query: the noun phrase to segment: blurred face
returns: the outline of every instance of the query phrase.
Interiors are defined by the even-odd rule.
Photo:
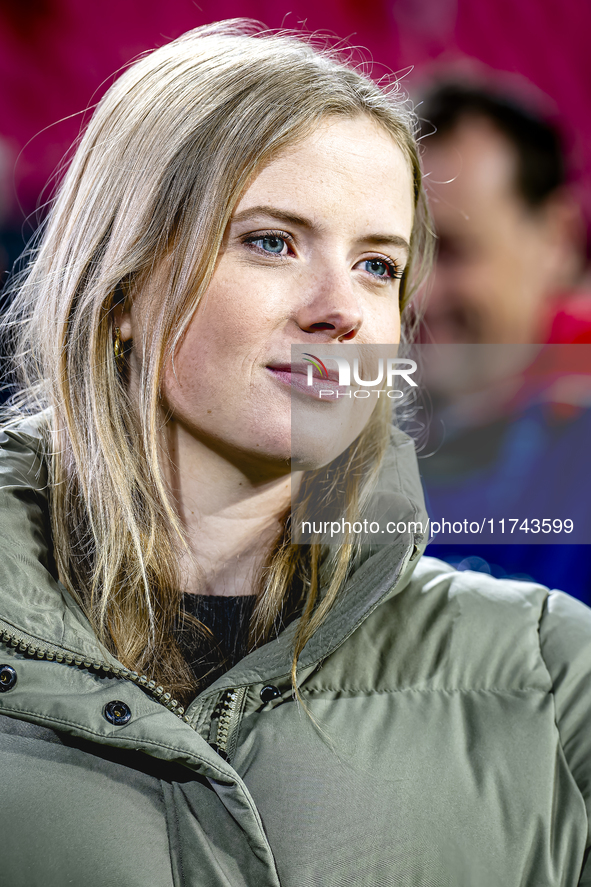
[[[399,338],[399,279],[406,264],[413,218],[412,179],[408,163],[390,135],[364,116],[349,120],[331,119],[302,141],[284,150],[257,175],[244,192],[229,224],[213,279],[176,352],[174,363],[165,369],[162,394],[170,423],[181,435],[218,452],[242,467],[283,473],[289,470],[292,396],[301,402],[303,416],[313,425],[318,414],[335,408],[335,403],[321,402],[305,389],[304,368],[291,372],[291,344],[300,344],[310,350],[334,343],[397,343]],[[141,297],[129,327],[141,322]]]
[[[465,118],[450,134],[426,140],[425,169],[430,182],[431,206],[439,242],[439,251],[426,319],[432,337],[439,342],[492,343],[532,343],[545,341],[548,322],[548,304],[561,278],[561,242],[551,204],[537,210],[529,208],[516,189],[515,182],[517,157],[511,143],[486,118]]]

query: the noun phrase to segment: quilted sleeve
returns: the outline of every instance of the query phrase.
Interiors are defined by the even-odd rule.
[[[561,592],[552,592],[548,597],[545,610],[540,625],[540,638],[542,654],[552,679],[558,729],[567,763],[585,802],[588,822],[591,822],[591,609],[575,599]],[[580,887],[591,887],[591,835],[588,834],[587,855],[579,883]]]

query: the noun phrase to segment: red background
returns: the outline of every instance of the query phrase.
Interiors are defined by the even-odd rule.
[[[99,98],[115,72],[141,52],[157,46],[200,24],[231,17],[252,17],[271,27],[321,29],[369,49],[382,74],[385,67],[399,72],[414,66],[405,81],[411,89],[430,61],[471,57],[495,69],[520,74],[548,95],[560,113],[577,170],[578,188],[588,221],[591,217],[591,165],[585,148],[591,141],[591,4],[586,0],[369,0],[365,4],[356,0],[184,0],[93,0],[0,0],[0,134],[9,144],[17,161],[13,165],[18,199],[27,214],[37,206],[40,193],[81,128],[81,112]]]

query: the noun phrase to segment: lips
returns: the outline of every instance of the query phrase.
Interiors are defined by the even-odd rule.
[[[328,377],[322,375],[313,367],[312,385],[308,385],[308,375],[310,364],[299,362],[292,363],[278,362],[273,362],[265,368],[279,381],[302,393],[320,400],[320,392],[323,391],[322,400],[336,399],[337,392],[343,392],[346,390],[338,385],[338,370],[328,370]],[[329,390],[334,392],[333,396],[323,393]]]
[[[313,370],[313,378],[334,383],[338,386],[339,378],[339,374],[338,369],[327,369],[327,376],[320,374],[316,367],[311,364],[302,362],[288,363],[273,363],[268,365],[268,368],[274,371],[291,373],[293,375],[303,375],[307,381],[309,368]]]

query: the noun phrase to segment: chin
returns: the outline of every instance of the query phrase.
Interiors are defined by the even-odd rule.
[[[329,437],[313,436],[312,434],[304,436],[301,431],[294,435],[295,440],[292,439],[291,456],[292,471],[313,471],[325,467],[342,454],[350,445],[358,433],[338,434]]]
[[[289,470],[291,459],[291,429],[278,432],[259,433],[245,448],[242,440],[242,451],[247,453],[250,460],[266,466],[274,473],[283,473]]]

